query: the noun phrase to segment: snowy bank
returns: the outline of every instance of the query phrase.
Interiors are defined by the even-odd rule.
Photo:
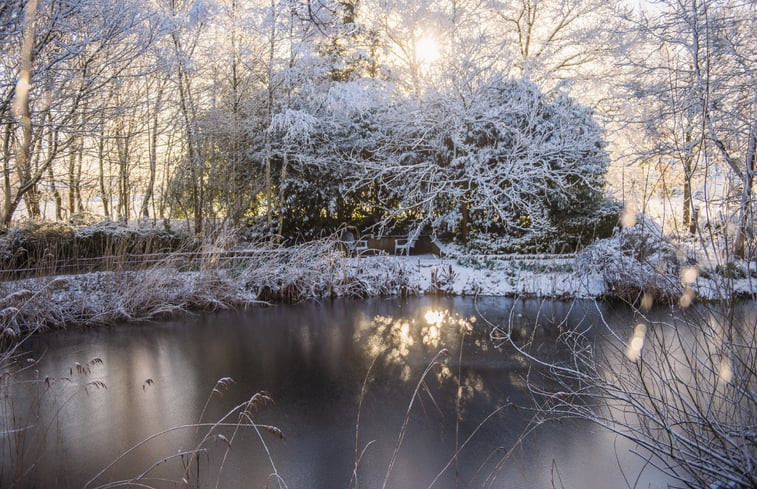
[[[209,310],[247,306],[254,304],[307,300],[334,297],[358,297],[435,294],[478,296],[525,296],[547,298],[573,298],[590,299],[616,296],[601,271],[582,272],[575,256],[479,256],[439,257],[434,255],[410,256],[375,256],[345,257],[327,241],[298,247],[262,250],[260,254],[235,263],[214,262],[211,258],[189,272],[170,260],[143,270],[98,272],[75,275],[34,278],[0,283],[0,344],[13,344],[32,332],[42,329],[80,325],[84,326],[127,321],[149,320],[188,310]],[[720,299],[723,288],[719,276],[701,274],[690,286],[697,296],[706,299]],[[754,297],[756,281],[749,275],[742,279],[731,279],[735,294]]]
[[[33,278],[0,282],[0,347],[18,342],[29,334],[42,329],[77,325],[84,326],[153,319],[188,310],[209,310],[238,307],[261,303],[294,301],[332,297],[361,297],[420,293],[410,283],[401,263],[391,260],[354,261],[345,257],[332,241],[324,240],[289,248],[270,246],[257,248],[247,256],[230,260],[221,259],[223,250],[201,254],[198,260],[187,263],[183,254],[176,254],[138,270],[120,270]]]
[[[602,270],[584,271],[577,264],[578,257],[571,255],[558,256],[552,255],[463,256],[456,258],[441,258],[434,255],[404,257],[357,258],[352,260],[398,260],[406,270],[410,288],[426,294],[439,293],[451,295],[484,296],[522,296],[559,299],[564,298],[595,299],[618,297],[612,284],[607,281]],[[757,279],[748,274],[743,278],[726,278],[711,272],[699,274],[690,286],[697,298],[708,300],[724,299],[722,290],[731,290],[736,297],[755,297],[757,293]],[[680,282],[680,278],[676,275],[665,279]],[[724,288],[723,281],[728,280],[728,286]]]

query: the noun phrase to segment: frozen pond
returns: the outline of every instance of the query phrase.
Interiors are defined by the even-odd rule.
[[[626,487],[618,463],[632,483],[644,464],[628,451],[633,447],[592,425],[576,421],[532,425],[531,399],[524,383],[529,364],[509,348],[495,348],[489,338],[489,327],[479,318],[472,298],[424,298],[310,303],[192,316],[166,322],[54,333],[33,340],[32,355],[41,360],[23,375],[29,382],[4,386],[2,410],[5,435],[0,463],[0,486],[41,487],[110,487],[110,482],[143,476],[136,487],[179,487],[183,477],[199,487],[277,487],[277,479],[290,488],[412,488],[493,487],[497,488]],[[515,316],[532,325],[538,312],[542,332],[537,336],[543,350],[557,356],[553,334],[566,316],[561,327],[586,326],[596,312],[592,303],[533,301],[517,302]],[[282,440],[273,429],[256,431],[249,427],[222,426],[207,440],[200,455],[176,455],[193,448],[210,428],[206,425],[173,429],[126,452],[152,435],[196,422],[212,423],[259,391],[267,391],[274,402],[249,411],[255,422],[281,429]],[[509,298],[487,298],[478,300],[478,310],[493,322],[502,321],[514,304]],[[645,469],[637,487],[666,487],[660,475]],[[419,382],[426,367],[446,347],[448,355]],[[219,378],[234,379],[219,395],[210,396]],[[625,311],[607,312],[623,322]],[[226,420],[232,425],[240,419],[236,413]]]

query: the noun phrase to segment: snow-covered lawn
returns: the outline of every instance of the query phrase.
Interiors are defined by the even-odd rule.
[[[418,256],[383,258],[400,261],[407,270],[412,284],[423,293],[444,293],[454,295],[513,296],[521,295],[560,298],[574,297],[579,298],[595,298],[604,295],[607,291],[601,276],[597,273],[582,276],[575,271],[574,258],[520,258],[509,256],[505,258],[488,257],[450,258],[441,258],[431,254]]]
[[[553,298],[578,298],[589,299],[613,296],[612,291],[605,282],[600,271],[580,272],[572,255],[560,258],[554,256],[521,258],[510,256],[499,258],[492,256],[481,258],[441,258],[431,254],[422,256],[384,257],[385,260],[398,260],[408,272],[409,282],[422,293],[444,293],[452,295],[513,296],[529,296]],[[700,275],[692,285],[697,297],[708,300],[722,299],[722,277],[710,278]],[[733,292],[742,296],[754,296],[757,292],[757,278],[748,278],[733,279]],[[370,257],[352,259],[356,261],[377,259]]]

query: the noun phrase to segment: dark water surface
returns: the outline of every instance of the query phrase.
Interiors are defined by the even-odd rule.
[[[0,487],[13,487],[14,478],[22,481],[17,487],[81,487],[121,455],[150,436],[175,427],[196,423],[218,380],[229,376],[235,381],[219,395],[214,393],[201,420],[212,423],[259,391],[267,391],[274,402],[250,412],[255,422],[279,428],[285,439],[261,429],[262,440],[252,428],[220,427],[192,460],[190,479],[210,488],[277,487],[275,471],[289,488],[351,488],[356,453],[361,456],[356,473],[359,488],[421,488],[432,487],[559,488],[626,488],[617,460],[632,483],[644,464],[628,451],[633,447],[591,424],[576,421],[542,424],[519,444],[532,419],[531,400],[525,384],[528,362],[508,348],[496,349],[489,338],[490,327],[477,316],[472,298],[415,298],[311,303],[191,316],[171,321],[49,334],[33,340],[32,356],[41,360],[24,374],[29,381],[6,386],[1,409],[4,435],[0,468]],[[179,487],[189,456],[176,456],[179,451],[192,449],[209,427],[177,428],[139,445],[86,487],[110,487],[109,482],[137,477],[165,457],[172,457],[147,472],[136,487]],[[534,324],[536,314],[545,326],[539,337],[542,350],[558,357],[553,336],[559,327],[585,327],[591,323],[594,304],[531,301],[518,303],[514,315],[526,324]],[[512,299],[479,299],[478,310],[494,323],[503,321],[513,308]],[[662,477],[647,468],[637,487],[665,487]],[[425,367],[446,347],[449,354],[430,370],[417,390]],[[455,461],[455,449],[474,433]],[[405,420],[407,424],[401,445],[393,458]],[[360,419],[356,445],[356,419],[360,405]],[[227,421],[234,424],[239,418],[236,412]]]

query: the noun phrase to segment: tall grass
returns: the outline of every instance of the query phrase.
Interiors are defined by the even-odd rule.
[[[203,421],[205,409],[196,422],[166,428],[143,439],[125,450],[91,477],[82,487],[86,489],[110,489],[118,487],[180,487],[184,488],[223,487],[221,483],[232,445],[238,433],[243,430],[254,432],[269,461],[271,487],[286,489],[287,485],[279,473],[269,451],[267,438],[283,439],[284,435],[276,426],[257,423],[254,418],[258,410],[273,402],[268,393],[258,392],[229,410],[215,421]],[[84,364],[74,364],[68,375],[55,379],[33,379],[25,381],[33,394],[24,403],[16,403],[13,398],[3,395],[0,399],[0,485],[16,488],[60,486],[67,487],[60,474],[52,475],[45,472],[51,457],[62,459],[68,456],[64,450],[60,453],[55,452],[59,442],[55,426],[65,418],[69,402],[84,391],[89,394],[96,390],[108,390],[103,382],[89,378],[95,369],[104,363],[98,357]],[[180,448],[169,441],[165,454],[142,468],[135,467],[130,457],[146,450],[155,450],[151,445],[157,440],[166,438],[177,433],[194,433],[190,448]],[[221,378],[208,397],[206,405],[229,384],[230,378]],[[221,460],[212,467],[209,463],[200,468],[200,459],[211,459]],[[52,471],[65,466],[63,462],[53,462]],[[156,471],[167,466],[159,476]],[[122,478],[124,473],[130,474],[127,478]]]
[[[120,487],[154,487],[158,486],[191,488],[210,487],[223,487],[221,483],[225,466],[230,454],[233,442],[241,430],[252,430],[256,435],[271,467],[268,479],[274,483],[270,487],[281,489],[287,489],[287,485],[277,469],[269,449],[264,433],[283,440],[284,436],[281,430],[275,426],[258,423],[253,419],[257,410],[273,402],[268,392],[257,392],[247,400],[234,406],[215,422],[203,422],[204,408],[196,423],[174,426],[153,434],[142,440],[123,452],[84,484],[83,489],[110,489]],[[194,431],[197,440],[191,448],[178,450],[155,461],[140,472],[129,478],[98,482],[109,477],[110,473],[131,454],[144,448],[153,441],[173,433],[183,431]],[[218,442],[223,446],[223,451],[217,468],[211,473],[202,473],[200,466],[200,455],[207,455]],[[160,466],[170,461],[179,461],[182,467],[173,480],[154,476],[153,472]],[[232,380],[226,377],[219,379],[208,398],[205,407],[216,394],[220,394]],[[205,482],[214,484],[209,487]]]
[[[345,257],[337,241],[330,238],[292,247],[263,242],[250,245],[241,256],[231,253],[237,244],[232,231],[221,231],[206,238],[196,252],[189,253],[180,250],[130,270],[119,270],[118,263],[113,263],[110,270],[76,275],[33,278],[0,283],[0,348],[6,350],[30,334],[41,330],[75,325],[88,326],[128,321],[144,321],[192,310],[215,310],[264,303],[285,301],[289,302],[330,297],[365,297],[382,295],[419,293],[410,283],[408,273],[398,261],[369,257],[354,259]]]
[[[28,375],[24,372],[36,369],[36,361],[31,358],[7,351],[2,354],[2,375],[0,379],[0,485],[7,484],[11,487],[32,487],[39,483],[38,477],[43,473],[49,456],[61,457],[58,452],[48,455],[46,451],[59,449],[56,429],[70,402],[83,392],[88,395],[96,391],[108,389],[106,384],[89,376],[104,362],[98,356],[85,363],[75,363],[58,378],[45,377],[41,378],[37,375]],[[14,384],[23,384],[28,394],[27,399],[19,400],[7,394]]]
[[[0,268],[3,278],[42,276],[74,271],[100,268],[119,262],[125,262],[124,258],[133,254],[139,255],[191,249],[197,249],[203,242],[183,231],[172,229],[168,226],[158,227],[146,225],[129,225],[119,222],[108,221],[79,226],[57,222],[39,221],[29,221],[0,234]]]

